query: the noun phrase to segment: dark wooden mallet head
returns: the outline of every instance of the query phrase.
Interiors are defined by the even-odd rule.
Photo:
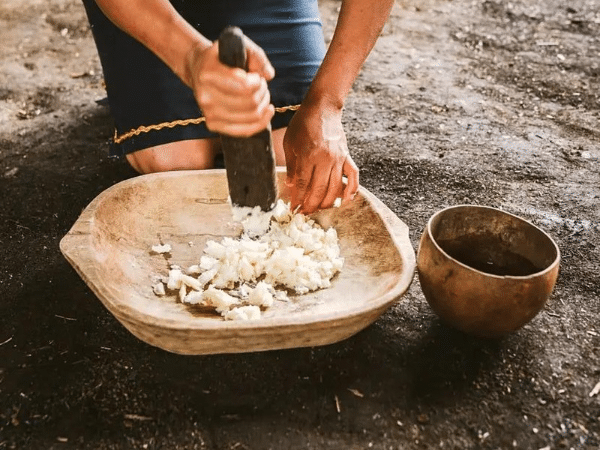
[[[233,205],[251,207],[260,206],[263,211],[270,211],[275,204],[278,195],[277,188],[275,158],[271,134],[271,125],[265,129],[249,138],[243,138],[221,135],[221,140],[225,163],[230,196]],[[247,71],[247,54],[242,31],[236,27],[226,27],[219,37],[219,58],[222,63],[232,67],[242,68]]]

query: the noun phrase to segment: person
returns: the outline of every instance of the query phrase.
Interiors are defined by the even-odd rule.
[[[125,156],[133,168],[141,173],[177,170],[213,168],[219,151],[219,134],[246,137],[261,131],[271,122],[277,164],[287,166],[286,182],[292,189],[291,207],[307,214],[333,205],[338,197],[348,202],[356,194],[359,184],[359,171],[349,153],[342,123],[342,108],[352,85],[387,20],[394,0],[342,0],[335,31],[329,46],[325,48],[317,0],[83,0],[102,66],[111,113],[115,120],[115,136],[111,145],[111,154]],[[230,25],[239,26],[246,36],[248,71],[225,66],[219,62],[216,40],[222,29]]]

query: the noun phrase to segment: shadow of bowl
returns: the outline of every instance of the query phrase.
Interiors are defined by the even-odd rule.
[[[554,287],[559,272],[560,252],[558,246],[545,232],[525,220],[511,214],[489,207],[470,205],[458,205],[439,211],[430,218],[421,237],[417,258],[418,275],[425,298],[439,318],[456,329],[479,337],[498,338],[520,328],[532,319],[544,306]]]

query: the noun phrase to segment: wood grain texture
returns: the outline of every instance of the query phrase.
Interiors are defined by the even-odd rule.
[[[260,320],[247,322],[227,321],[203,308],[178,303],[175,294],[157,298],[152,291],[152,276],[166,274],[171,263],[185,267],[198,262],[207,241],[241,234],[241,225],[232,221],[225,170],[185,171],[145,175],[121,182],[101,193],[84,211],[60,244],[61,251],[86,283],[113,315],[138,338],[152,345],[180,354],[236,353],[329,344],[350,337],[373,322],[406,292],[412,281],[416,266],[415,253],[410,243],[407,226],[380,201],[362,187],[353,203],[316,213],[313,218],[325,227],[333,226],[339,234],[341,253],[345,260],[344,268],[334,279],[331,288],[304,295],[292,296],[289,302],[277,302],[265,312]],[[167,255],[152,254],[151,245],[169,243],[173,250]],[[281,199],[290,199],[284,182],[285,172],[278,171]]]

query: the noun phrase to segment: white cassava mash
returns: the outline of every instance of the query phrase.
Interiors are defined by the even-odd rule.
[[[341,257],[337,233],[333,228],[325,230],[312,220],[301,214],[295,214],[290,211],[289,205],[280,200],[270,212],[263,212],[258,208],[233,207],[233,219],[243,225],[243,234],[237,239],[226,237],[220,242],[208,241],[198,263],[185,269],[172,265],[167,278],[163,277],[152,286],[156,296],[163,296],[169,291],[177,291],[180,302],[212,307],[227,320],[253,320],[261,317],[261,311],[270,307],[274,301],[288,301],[287,290],[302,294],[331,286],[331,280],[341,269],[345,260]],[[170,245],[152,246],[153,253],[170,253]]]

